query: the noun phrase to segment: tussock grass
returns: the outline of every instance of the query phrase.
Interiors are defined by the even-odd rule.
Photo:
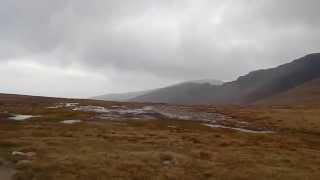
[[[196,122],[164,120],[136,121],[101,121],[94,119],[94,114],[75,112],[65,109],[45,109],[53,102],[33,101],[32,103],[22,102],[17,103],[13,101],[2,101],[1,110],[11,111],[15,113],[41,115],[41,118],[18,123],[5,121],[0,121],[0,158],[13,163],[17,163],[21,160],[11,156],[11,151],[35,152],[36,156],[29,165],[16,166],[18,171],[14,178],[18,180],[57,180],[77,180],[134,179],[145,180],[180,179],[192,180],[219,179],[260,179],[265,180],[320,179],[320,151],[319,122],[317,118],[320,113],[317,108],[305,107],[222,107],[214,108],[214,111],[222,112],[242,120],[248,121],[259,127],[268,127],[277,131],[273,134],[251,134],[223,129],[215,129],[203,126]],[[58,122],[65,119],[84,119],[83,123],[67,125]],[[110,102],[105,103],[98,101],[93,105],[110,106],[114,104]],[[213,107],[197,107],[194,111],[204,111]],[[141,106],[141,104],[124,104],[128,106]],[[80,101],[84,104],[93,103],[90,101]]]

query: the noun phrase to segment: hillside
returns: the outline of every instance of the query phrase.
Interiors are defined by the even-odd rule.
[[[306,56],[289,63],[274,68],[252,72],[245,76],[239,78],[235,82],[228,83],[223,86],[223,91],[228,95],[225,99],[225,102],[230,103],[252,103],[259,100],[276,95],[276,94],[284,92],[320,77],[320,54],[311,54]]]
[[[178,104],[250,104],[255,102],[289,90],[320,77],[320,53],[315,54],[311,54],[293,61],[294,62],[289,63],[273,68],[255,71],[243,76],[232,82],[224,83],[223,85],[219,86],[207,84],[194,84],[186,90],[176,91],[172,91],[164,90],[147,94],[134,98],[135,101],[144,102],[158,102]]]
[[[320,79],[317,79],[310,82],[308,82],[302,85],[285,92],[278,94],[269,98],[264,99],[255,103],[258,105],[319,105],[320,103]]]
[[[212,79],[202,79],[200,80],[189,81],[172,85],[167,87],[143,91],[131,92],[126,93],[108,94],[95,97],[91,98],[94,99],[99,100],[116,101],[123,102],[134,101],[138,97],[144,96],[144,95],[153,93],[158,94],[165,94],[158,97],[162,100],[162,97],[167,95],[170,96],[171,94],[175,96],[183,92],[186,92],[196,86],[206,84],[215,85],[219,85],[223,84],[223,82],[218,80]]]
[[[200,94],[195,95],[196,92],[203,92],[202,88],[203,89],[207,89],[216,85],[211,85],[207,83],[206,84],[190,83],[183,83],[178,85],[177,85],[159,89],[155,91],[146,94],[132,99],[129,101],[144,102],[151,102],[168,103],[172,103],[189,104],[187,103],[192,102],[196,103],[200,97],[198,97],[202,95]]]

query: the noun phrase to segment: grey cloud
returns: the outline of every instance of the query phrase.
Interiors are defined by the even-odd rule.
[[[184,0],[141,0],[137,1],[129,0],[120,1],[114,0],[57,0],[53,1],[45,0],[31,0],[27,1],[3,0],[0,7],[0,61],[18,61],[27,57],[31,61],[51,66],[56,66],[61,68],[72,67],[76,64],[90,72],[98,72],[107,77],[109,71],[134,77],[149,76],[158,79],[159,84],[183,80],[205,78],[214,78],[228,80],[255,69],[273,66],[283,63],[305,54],[318,51],[320,47],[320,20],[318,22],[320,2],[316,0],[267,0],[241,0],[237,1],[227,0]],[[126,88],[114,79],[111,86],[118,86],[125,91]],[[119,81],[129,78],[121,77]],[[155,83],[149,82],[149,87]]]

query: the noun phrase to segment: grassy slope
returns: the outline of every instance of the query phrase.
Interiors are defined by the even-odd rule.
[[[240,119],[250,121],[258,125],[263,124],[278,131],[273,134],[253,134],[241,133],[223,129],[213,129],[205,127],[193,122],[169,121],[123,122],[90,122],[73,125],[63,125],[56,121],[64,119],[91,119],[93,115],[60,109],[44,109],[52,104],[51,100],[47,102],[39,99],[32,102],[18,99],[9,102],[1,99],[0,111],[9,110],[16,113],[40,114],[44,117],[25,122],[15,123],[6,121],[2,118],[0,123],[0,158],[15,163],[19,160],[9,154],[14,150],[23,151],[32,151],[38,153],[31,164],[15,166],[19,171],[15,178],[21,180],[27,180],[31,179],[40,180],[44,179],[49,180],[59,179],[63,180],[114,179],[230,179],[319,179],[320,175],[320,122],[316,119],[320,114],[318,107],[303,108],[283,107],[279,109],[267,107],[220,107],[219,111],[229,114]],[[108,102],[82,100],[81,104],[88,104],[102,105],[107,107],[116,104]],[[141,104],[125,104],[129,106],[138,106]],[[170,129],[168,125],[178,126]]]
[[[271,97],[257,102],[256,104],[267,105],[319,105],[320,103],[320,79],[317,79],[310,82],[304,84],[288,91]]]

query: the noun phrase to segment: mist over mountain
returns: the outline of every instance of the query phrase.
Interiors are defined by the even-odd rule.
[[[183,86],[167,88],[151,92],[132,99],[132,101],[145,102],[155,102],[179,104],[250,104],[265,98],[284,92],[320,77],[320,53],[316,53],[314,54],[310,54],[304,57],[295,60],[289,63],[284,64],[274,68],[259,70],[251,72],[249,74],[240,77],[234,81],[225,83],[222,85],[200,84],[184,84]]]
[[[180,83],[166,87],[162,88],[154,89],[150,90],[133,92],[123,93],[108,94],[99,96],[93,97],[93,99],[101,100],[118,101],[122,102],[127,101],[135,101],[136,98],[152,93],[159,94],[165,93],[169,95],[170,94],[175,96],[181,93],[185,92],[194,87],[200,85],[204,84],[213,85],[219,85],[223,84],[223,82],[218,80],[212,79],[200,79],[202,80],[197,80]],[[163,96],[159,97],[162,98]]]
[[[152,91],[152,90],[148,91],[139,91],[135,92],[121,93],[117,93],[102,95],[94,97],[91,99],[102,100],[111,101],[115,101],[124,102],[136,97],[141,96],[141,95],[146,94]]]

